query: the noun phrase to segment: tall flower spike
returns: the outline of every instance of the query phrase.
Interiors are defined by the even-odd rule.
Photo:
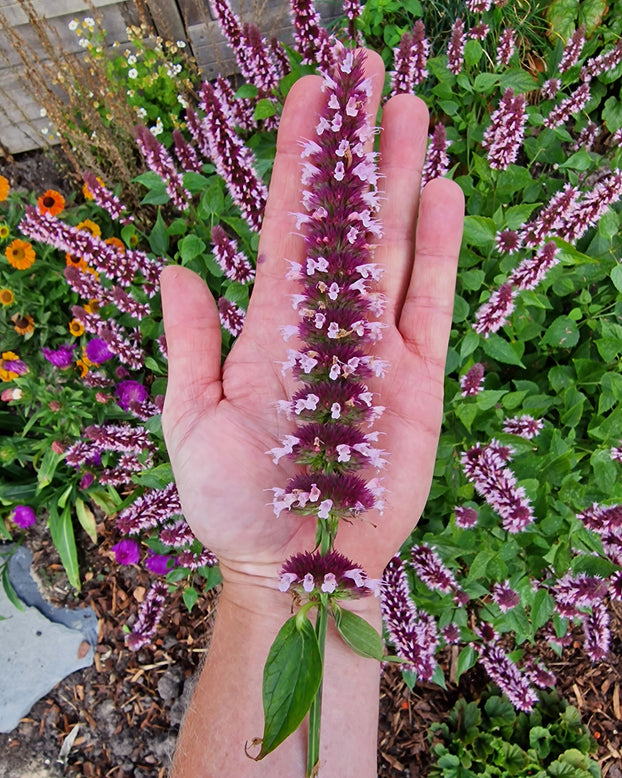
[[[500,66],[505,66],[509,65],[516,48],[514,29],[508,28],[501,33],[499,38],[497,52],[497,64]]]
[[[211,84],[204,82],[201,91],[201,106],[207,115],[201,124],[209,145],[210,155],[220,176],[224,179],[230,193],[251,228],[259,232],[267,197],[267,188],[256,172],[254,155],[230,126],[221,104]]]
[[[238,250],[237,242],[227,236],[224,229],[219,225],[215,225],[212,229],[211,237],[214,244],[214,255],[218,263],[227,277],[231,280],[241,283],[248,283],[254,280],[255,272],[250,262],[244,253]]]
[[[464,23],[462,19],[458,18],[453,24],[452,31],[447,51],[448,61],[448,68],[454,75],[458,75],[462,70],[464,59],[464,52],[466,41],[466,36],[464,30]]]
[[[442,177],[446,174],[449,168],[450,161],[447,152],[451,142],[447,140],[445,128],[443,124],[439,122],[434,129],[429,138],[427,152],[422,174],[422,187],[434,178]]]
[[[191,195],[184,186],[182,176],[178,171],[172,158],[165,146],[156,139],[149,129],[143,126],[136,126],[135,131],[137,144],[149,168],[160,176],[165,183],[167,192],[175,206],[182,211],[187,209],[192,199]]]
[[[323,43],[321,33],[322,29],[320,16],[312,0],[290,0],[290,13],[292,18],[296,48],[301,55],[303,64],[316,64],[318,60],[318,44]]]
[[[112,219],[119,221],[123,224],[127,224],[133,221],[133,215],[127,212],[126,208],[117,196],[103,185],[92,172],[87,171],[83,173],[83,179],[95,203],[108,212]]]
[[[493,682],[497,685],[515,707],[528,713],[538,701],[537,693],[531,688],[528,679],[519,669],[504,653],[501,648],[493,643],[476,647],[480,656],[480,661]]]
[[[370,345],[381,336],[381,325],[370,316],[375,308],[371,283],[380,277],[380,270],[372,261],[371,240],[382,232],[374,216],[378,206],[375,153],[366,149],[373,136],[365,108],[371,85],[364,75],[364,53],[344,52],[336,70],[324,76],[326,103],[316,129],[316,138],[305,143],[302,154],[303,204],[307,212],[299,214],[298,221],[306,226],[305,237],[306,258],[301,266],[294,263],[287,277],[301,281],[303,293],[294,299],[300,318],[297,333],[302,345],[285,364],[303,384],[293,401],[284,403],[285,409],[304,416],[305,422],[270,452],[276,462],[285,455],[304,469],[283,488],[274,488],[273,508],[277,516],[284,510],[315,516],[325,523],[333,537],[340,519],[356,517],[364,510],[382,508],[382,489],[376,477],[366,482],[357,471],[363,468],[383,468],[383,452],[375,447],[376,434],[363,432],[354,422],[371,421],[377,414],[364,381],[373,374],[380,375],[385,367],[370,354]]]
[[[573,34],[565,47],[561,61],[559,65],[559,72],[564,73],[577,63],[585,44],[585,24],[582,24]]]
[[[486,338],[492,333],[500,329],[508,320],[508,318],[514,309],[514,300],[517,294],[510,283],[505,283],[491,294],[490,298],[481,306],[476,313],[476,323],[473,325],[476,332],[482,335]]]
[[[412,31],[404,33],[398,46],[394,51],[395,70],[391,73],[392,81],[392,94],[413,92],[415,85],[421,84],[428,75],[426,66],[430,48],[430,44],[425,37],[425,29],[422,21],[418,20],[415,24]]]
[[[523,95],[514,96],[513,90],[509,87],[504,93],[498,107],[491,116],[491,122],[485,132],[482,147],[487,150],[489,163],[493,169],[506,170],[512,162],[514,162],[522,145],[527,117],[525,111],[525,99]]]
[[[588,82],[584,82],[578,86],[570,96],[561,101],[559,105],[552,109],[544,121],[544,126],[550,129],[553,129],[563,124],[574,114],[582,110],[590,99],[590,87]]]
[[[127,645],[131,650],[136,651],[151,642],[163,613],[168,592],[168,586],[163,582],[157,581],[152,586],[141,605],[138,617],[131,631],[126,640]]]

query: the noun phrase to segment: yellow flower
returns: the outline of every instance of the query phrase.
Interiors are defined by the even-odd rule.
[[[10,233],[10,229],[8,225],[5,223],[1,223],[0,226],[0,240],[4,240],[8,237]]]
[[[20,360],[19,356],[13,352],[7,351],[8,352],[3,352],[0,361],[0,380],[6,382],[10,381],[27,372],[27,368],[24,362]]]
[[[65,199],[57,190],[47,190],[44,194],[39,197],[37,201],[37,206],[40,213],[48,213],[55,216],[63,211],[65,204]]]
[[[87,264],[83,258],[72,255],[69,253],[65,253],[66,262],[66,266],[75,267],[83,271],[86,270]]]
[[[14,324],[14,328],[17,333],[21,335],[25,335],[34,331],[34,319],[28,314],[22,316],[18,314],[14,314],[11,318],[11,320]]]
[[[5,250],[5,255],[10,265],[19,270],[23,270],[28,268],[35,262],[35,253],[30,243],[24,241],[20,239],[15,239],[9,244]]]
[[[2,288],[0,291],[0,303],[4,306],[8,306],[13,303],[15,298],[13,293],[10,289],[6,288]]]
[[[138,236],[134,233],[132,233],[129,238],[129,243],[132,248],[136,247],[138,244],[139,240]]]
[[[111,237],[104,240],[106,244],[114,246],[120,253],[124,254],[126,249],[125,245],[122,240],[116,237]]]
[[[83,323],[79,319],[75,318],[70,321],[69,325],[69,330],[71,334],[75,337],[80,337],[84,333],[85,329]]]
[[[90,200],[94,199],[93,194],[86,183],[84,183],[82,188],[82,192],[85,199]],[[96,179],[100,185],[104,186],[104,182],[100,177],[96,177]]]
[[[4,201],[7,199],[10,189],[10,185],[8,179],[5,177],[0,175],[0,202]]]
[[[90,232],[93,236],[100,237],[101,235],[101,231],[100,226],[88,219],[86,219],[77,225],[77,229],[86,231]]]
[[[100,304],[98,300],[92,299],[87,303],[82,306],[86,313],[95,313],[99,310]]]
[[[80,371],[80,377],[84,377],[89,371],[89,367],[84,360],[85,359],[79,359],[76,361],[76,365]]]

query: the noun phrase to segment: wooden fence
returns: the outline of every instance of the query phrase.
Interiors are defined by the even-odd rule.
[[[44,16],[64,50],[80,56],[79,38],[68,26],[73,19],[81,20],[93,14],[93,7],[101,18],[110,45],[116,40],[122,47],[128,43],[127,26],[139,22],[138,5],[130,0],[6,0],[0,0],[0,12],[11,27],[41,59],[45,59],[37,34],[30,24],[23,6],[28,2],[40,18]],[[210,79],[219,73],[229,75],[235,72],[235,60],[219,28],[215,14],[208,0],[143,0],[157,33],[166,40],[184,40],[205,78]],[[0,157],[38,148],[47,144],[48,122],[24,78],[24,68],[18,55],[0,26]],[[264,35],[274,35],[286,43],[293,42],[288,0],[231,0],[232,7],[242,20],[257,22]],[[316,7],[325,21],[330,21],[341,13],[342,4],[336,0],[316,0]]]

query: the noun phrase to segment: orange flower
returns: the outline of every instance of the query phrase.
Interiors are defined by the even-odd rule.
[[[85,329],[83,323],[79,319],[75,318],[70,321],[68,326],[71,334],[75,337],[79,337],[84,333]]]
[[[15,239],[9,244],[5,250],[5,254],[10,265],[19,270],[23,270],[28,268],[35,262],[35,253],[30,243],[24,241],[20,239]]]
[[[65,254],[66,262],[66,266],[70,266],[75,267],[83,271],[87,268],[87,264],[83,258],[67,253]]]
[[[112,237],[105,239],[105,243],[113,246],[118,249],[120,253],[124,254],[126,249],[125,245],[122,240],[116,237]]]
[[[0,202],[4,201],[7,199],[10,189],[10,185],[8,179],[5,177],[0,175]]]
[[[100,304],[99,300],[93,299],[87,303],[82,306],[86,313],[95,313],[99,310]]]
[[[77,230],[84,230],[90,232],[93,236],[100,237],[101,235],[101,229],[98,224],[88,219],[86,219],[77,225]]]
[[[49,189],[37,199],[37,204],[39,212],[44,213],[48,213],[55,216],[63,211],[65,204],[65,199],[58,191]]]
[[[10,381],[27,372],[28,368],[23,361],[19,359],[18,355],[13,352],[8,351],[2,353],[0,361],[0,380],[6,382]]]
[[[89,371],[89,365],[87,364],[86,363],[84,359],[79,359],[76,361],[76,365],[80,371],[80,377],[84,377]]]
[[[18,314],[14,314],[11,318],[11,320],[14,324],[14,328],[17,333],[21,335],[25,335],[34,331],[34,319],[28,314],[22,316]]]
[[[2,288],[0,291],[0,302],[3,306],[7,306],[13,303],[15,298],[13,293],[10,289],[6,288]]]

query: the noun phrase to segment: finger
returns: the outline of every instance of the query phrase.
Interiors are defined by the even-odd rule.
[[[415,245],[415,257],[412,275],[399,321],[399,329],[406,344],[412,351],[427,362],[429,366],[443,373],[452,318],[455,284],[464,215],[464,197],[459,186],[451,180],[438,178],[428,182],[422,193],[419,208]]]
[[[296,316],[292,311],[290,322],[283,322],[283,308],[274,304],[294,291],[291,281],[285,279],[288,267],[284,260],[301,261],[304,257],[304,243],[300,230],[296,230],[296,213],[301,210],[301,141],[315,137],[315,128],[326,99],[320,76],[307,76],[295,83],[288,95],[279,127],[276,155],[259,248],[257,277],[247,320],[247,331],[254,333],[264,328],[268,339],[274,340],[275,327],[298,321]],[[368,103],[368,115],[373,126],[378,109],[384,77],[384,68],[381,58],[374,52],[367,52],[365,68],[372,85],[372,94]],[[269,321],[272,328],[263,327]]]
[[[164,417],[174,426],[188,411],[199,415],[208,408],[217,404],[222,395],[221,376],[221,333],[218,311],[211,293],[202,279],[189,269],[173,265],[165,268],[160,277],[164,325],[167,345],[169,372],[164,411]]]
[[[383,239],[374,256],[384,269],[381,288],[388,300],[387,313],[395,318],[402,305],[411,276],[414,253],[415,230],[422,172],[427,142],[429,116],[425,102],[413,95],[401,94],[390,99],[384,107],[379,151],[380,194],[381,207],[379,217],[383,230]]]

